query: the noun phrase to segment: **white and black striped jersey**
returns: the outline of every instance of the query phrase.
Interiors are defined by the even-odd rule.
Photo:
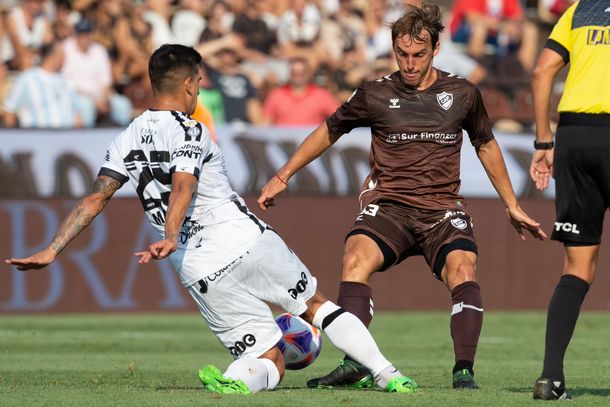
[[[183,172],[191,174],[198,178],[198,183],[180,233],[178,250],[170,258],[183,284],[188,286],[224,267],[247,251],[264,231],[266,225],[249,212],[244,202],[231,188],[226,171],[223,157],[205,126],[181,112],[148,110],[134,120],[127,129],[114,139],[106,153],[105,161],[99,174],[109,176],[123,183],[129,180],[134,185],[147,217],[155,229],[164,237],[165,219],[171,187],[172,172]]]

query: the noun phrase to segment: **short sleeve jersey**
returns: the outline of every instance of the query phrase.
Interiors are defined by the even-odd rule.
[[[562,16],[554,27],[545,47],[552,49],[561,55],[566,63],[571,64],[565,85],[565,89],[558,108],[559,112],[592,113],[590,114],[610,113],[610,0],[588,0],[578,2],[571,6]]]
[[[432,209],[443,209],[454,206],[464,198],[459,195],[460,181],[460,158],[463,130],[467,131],[470,141],[475,147],[493,139],[493,134],[481,96],[476,86],[464,79],[437,69],[438,79],[424,91],[418,91],[405,86],[398,72],[365,84],[354,92],[351,97],[326,121],[330,132],[335,135],[347,133],[357,127],[371,127],[372,139],[369,160],[371,171],[361,188],[360,203],[362,208],[371,203],[381,199],[393,200],[414,207]]]
[[[231,188],[222,155],[205,126],[180,112],[148,110],[134,120],[126,130],[113,140],[106,154],[105,161],[99,174],[109,176],[123,183],[129,180],[135,188],[147,217],[154,228],[163,236],[173,173],[180,172],[191,174],[199,180],[180,232],[178,249],[170,258],[183,284],[188,286],[229,264],[248,250],[256,241],[266,226],[248,211],[243,201]]]

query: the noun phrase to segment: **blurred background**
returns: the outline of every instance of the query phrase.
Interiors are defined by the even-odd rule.
[[[110,141],[136,116],[148,107],[152,97],[147,75],[148,56],[163,43],[180,43],[197,48],[204,58],[198,108],[194,116],[207,125],[225,156],[231,183],[256,212],[254,202],[260,189],[293,152],[306,135],[337,108],[362,83],[394,72],[389,24],[400,16],[409,1],[397,0],[98,0],[0,0],[0,258],[23,256],[47,246],[67,210],[89,189]],[[550,234],[554,218],[553,186],[545,193],[536,192],[527,175],[534,131],[530,78],[533,65],[555,21],[572,2],[568,0],[439,0],[446,24],[435,66],[471,80],[479,86],[521,204]],[[146,221],[134,190],[126,185],[86,232],[77,239],[47,271],[24,273],[0,265],[0,313],[194,310],[167,261],[139,267],[133,255],[156,238]],[[344,235],[358,213],[356,194],[368,170],[369,130],[359,129],[342,138],[330,151],[291,180],[289,191],[269,213],[256,213],[275,227],[319,279],[322,289],[331,297],[337,295]],[[468,142],[464,144],[462,158],[462,193],[467,197],[479,243],[479,274],[488,309],[544,309],[562,267],[562,248],[555,242],[520,241],[504,217],[504,210]],[[442,285],[433,279],[423,259],[411,259],[372,279],[377,309],[447,309],[451,305]],[[593,287],[584,308],[608,309],[610,301],[603,282]],[[601,253],[599,279],[609,279],[603,270],[609,259],[608,251]],[[554,89],[552,119],[562,90],[561,77]],[[483,36],[468,36],[465,23],[482,28]]]

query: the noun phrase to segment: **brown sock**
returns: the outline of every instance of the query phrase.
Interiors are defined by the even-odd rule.
[[[453,306],[450,327],[451,334],[454,344],[456,367],[458,369],[465,365],[470,365],[468,369],[472,370],[478,341],[480,335],[483,318],[483,311],[482,302],[479,285],[476,282],[468,281],[454,288],[451,293]]]
[[[364,325],[368,328],[373,316],[373,312],[372,291],[371,287],[366,284],[357,282],[342,281],[340,285],[338,301],[338,305],[347,311],[353,314],[361,320]]]

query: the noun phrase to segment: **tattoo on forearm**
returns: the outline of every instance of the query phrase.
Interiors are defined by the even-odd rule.
[[[119,182],[112,178],[107,176],[98,176],[95,181],[93,187],[93,193],[100,193],[105,196],[108,200],[121,186]]]
[[[76,208],[73,209],[62,223],[51,244],[51,248],[58,253],[73,239],[84,229],[86,228],[103,208],[107,202],[117,190],[121,187],[121,183],[110,177],[106,176],[98,176],[94,182],[92,194],[100,194],[104,197],[102,201],[96,200],[83,199]]]
[[[72,210],[66,219],[62,223],[50,246],[58,253],[75,237],[87,226],[89,225],[94,217],[88,209],[87,204],[81,201],[78,207]]]

